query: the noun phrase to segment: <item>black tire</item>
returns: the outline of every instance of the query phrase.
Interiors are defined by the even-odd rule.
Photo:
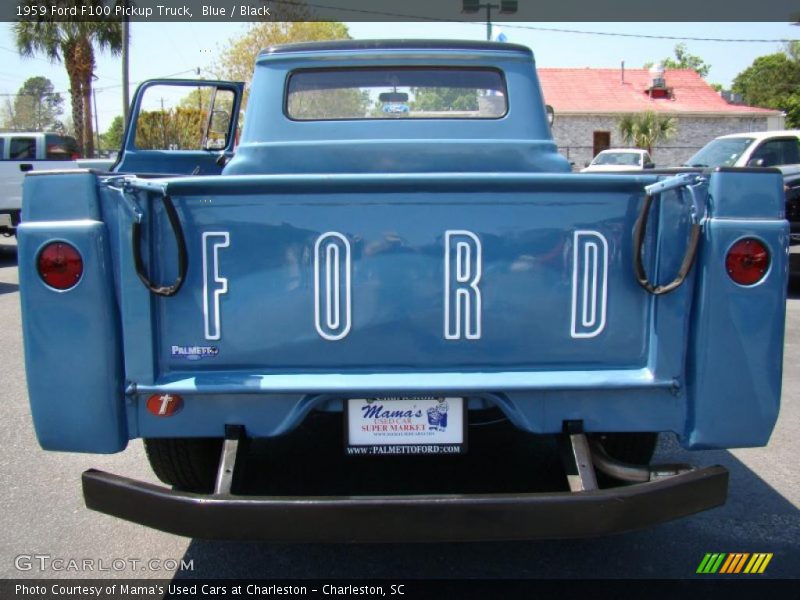
[[[217,470],[221,454],[222,438],[151,438],[144,440],[146,454],[152,469],[161,481],[183,491],[202,493],[213,493]]]
[[[600,434],[596,436],[608,455],[616,460],[635,465],[649,465],[655,452],[659,434],[650,432],[634,432],[632,433],[620,433]]]

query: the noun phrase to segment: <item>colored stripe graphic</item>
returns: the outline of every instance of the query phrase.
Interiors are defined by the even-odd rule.
[[[720,570],[720,574],[728,574],[739,573],[743,567],[748,557],[750,556],[749,553],[734,553],[727,555],[729,556]]]
[[[720,570],[720,573],[724,574],[730,572],[729,570],[734,563],[738,556],[735,554],[729,554],[727,557]]]
[[[748,564],[744,571],[744,573],[760,574],[764,572],[768,564],[771,560],[773,556],[773,553],[755,553]]]
[[[727,555],[726,553],[707,553],[698,568],[696,572],[703,574],[716,574],[723,561]]]
[[[707,564],[710,560],[711,555],[710,553],[706,553],[703,559],[698,567],[696,571],[696,573],[704,573],[707,571],[705,571]]]
[[[737,564],[736,568],[734,572],[738,574],[742,569],[744,566],[747,559],[750,555],[749,553],[746,553],[742,554],[740,559]]]
[[[767,566],[773,557],[773,553],[706,553],[696,571],[699,574],[761,574],[765,572]]]

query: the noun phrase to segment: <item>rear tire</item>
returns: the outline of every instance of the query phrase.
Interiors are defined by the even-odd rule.
[[[213,493],[216,476],[221,454],[222,438],[151,438],[144,440],[146,454],[152,469],[161,481],[179,490],[200,493]]]

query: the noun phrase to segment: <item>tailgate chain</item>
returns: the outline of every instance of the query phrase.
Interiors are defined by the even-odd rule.
[[[683,174],[645,187],[646,194],[642,208],[635,224],[633,236],[633,268],[638,284],[648,292],[654,295],[662,295],[677,289],[685,280],[695,260],[702,229],[702,223],[699,217],[699,206],[692,186],[705,180],[696,174]],[[642,247],[651,206],[655,196],[671,189],[684,188],[688,189],[692,198],[691,214],[692,220],[692,225],[686,251],[678,273],[674,280],[665,285],[656,285],[650,282],[644,267],[642,257]]]
[[[173,284],[169,286],[158,285],[152,282],[146,272],[141,253],[141,222],[135,219],[132,224],[132,250],[136,273],[147,288],[154,294],[167,297],[175,295],[181,288],[187,272],[188,264],[188,257],[185,239],[178,214],[169,195],[161,194],[167,216],[175,238],[178,255],[178,274]]]

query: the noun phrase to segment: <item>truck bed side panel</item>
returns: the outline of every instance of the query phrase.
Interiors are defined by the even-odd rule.
[[[687,368],[687,382],[691,400],[686,437],[688,446],[695,448],[765,446],[778,415],[781,391],[786,294],[788,271],[786,248],[788,244],[788,224],[783,218],[783,182],[780,174],[716,173],[710,183],[710,210],[713,218],[707,224],[698,262],[700,269],[693,319],[690,352]],[[731,280],[721,262],[734,242],[746,237],[762,240],[771,249],[771,267],[766,277],[754,286],[742,287]]]
[[[28,389],[37,436],[43,448],[51,450],[98,452],[116,452],[126,448],[128,437],[125,416],[119,317],[113,286],[113,273],[106,226],[99,218],[95,175],[77,172],[73,174],[53,174],[26,178],[26,219],[19,229],[20,286],[26,363],[28,367]],[[84,261],[83,276],[75,287],[66,291],[58,291],[46,285],[38,275],[35,263],[42,246],[51,241],[66,241],[78,250]],[[41,221],[42,215],[61,219],[57,221]]]

